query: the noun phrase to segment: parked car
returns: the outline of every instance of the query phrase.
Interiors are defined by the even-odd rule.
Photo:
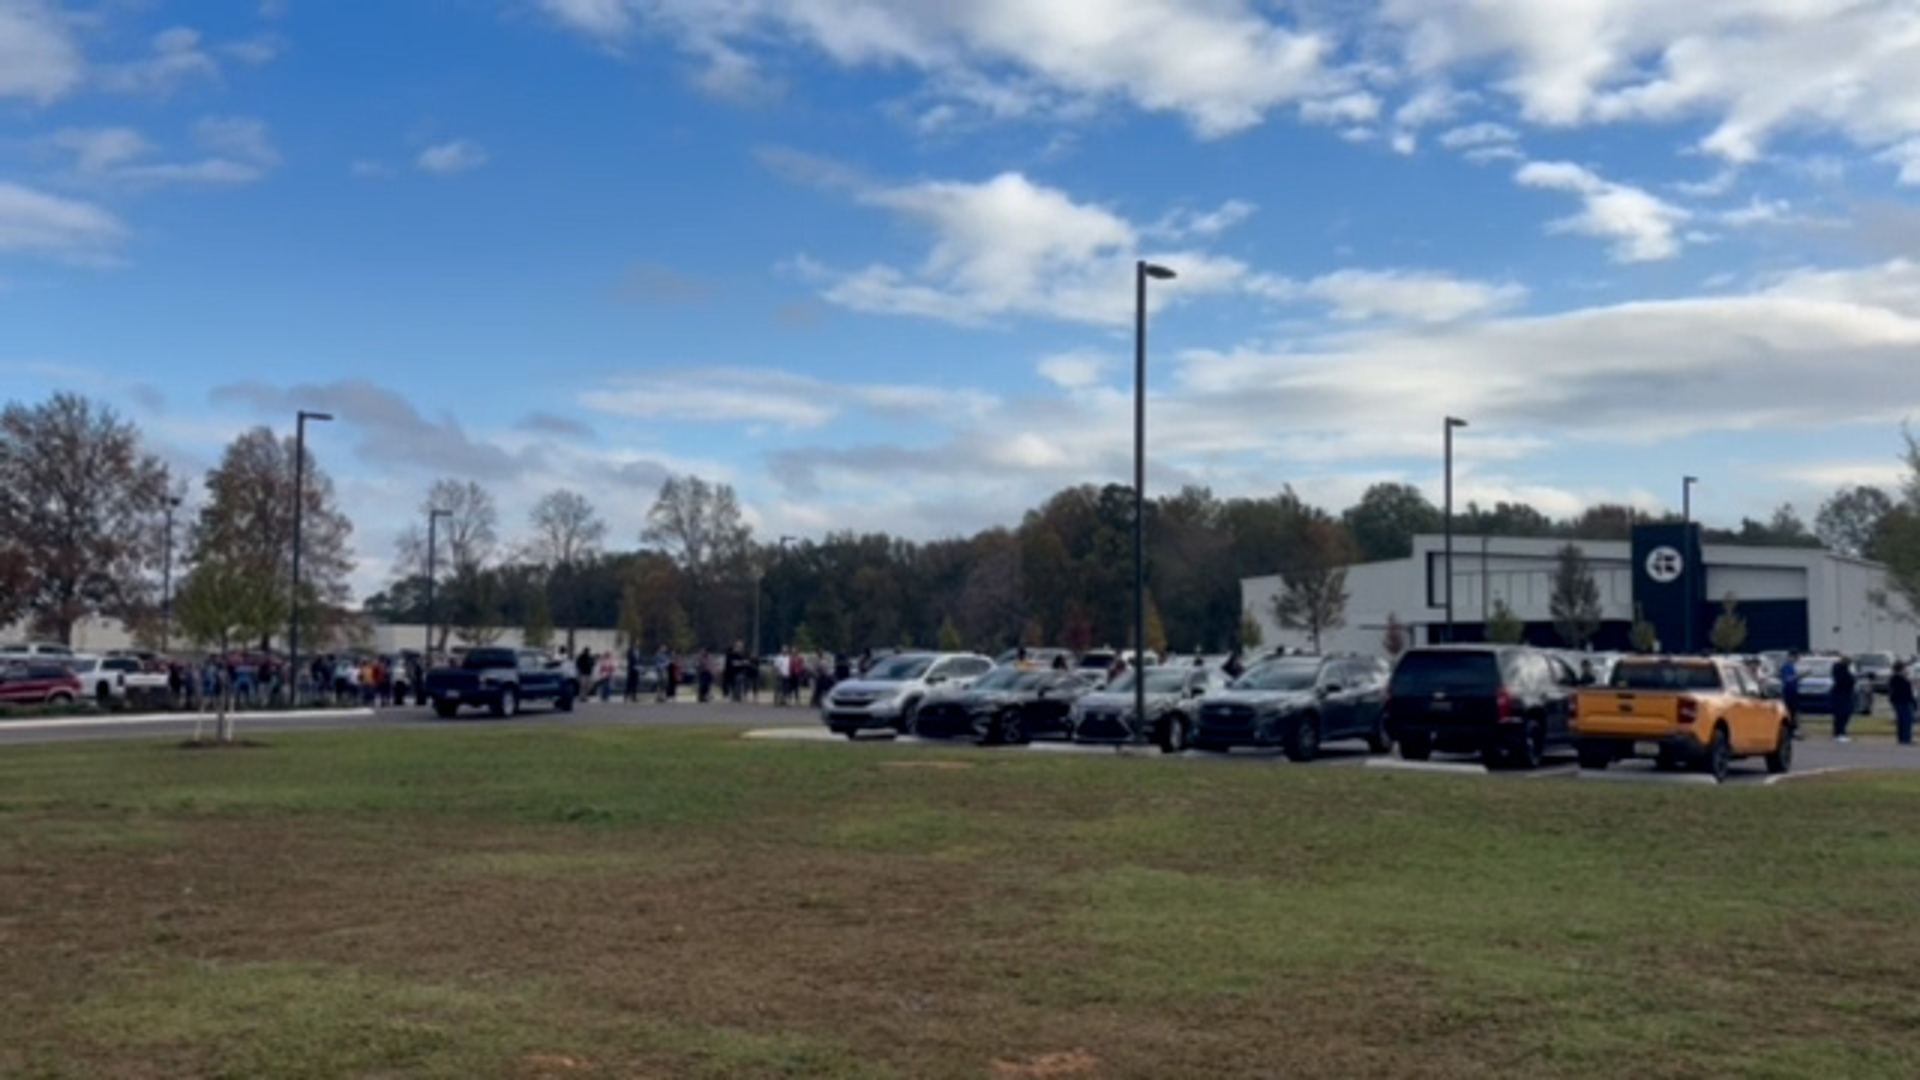
[[[1857,681],[1868,686],[1873,694],[1886,696],[1895,660],[1893,654],[1886,652],[1874,651],[1860,653],[1852,660]]]
[[[865,729],[891,729],[903,734],[910,732],[923,701],[935,690],[946,692],[963,690],[994,667],[989,658],[973,653],[926,653],[900,653],[875,662],[864,675],[835,685],[821,701],[821,721],[833,732],[852,738]]]
[[[1218,667],[1188,664],[1145,668],[1143,673],[1129,670],[1103,688],[1078,699],[1070,714],[1071,737],[1075,742],[1105,744],[1153,743],[1168,753],[1180,752],[1188,747],[1194,714],[1206,695],[1224,690],[1228,681]],[[1136,713],[1136,679],[1145,677],[1145,720]]]
[[[79,701],[84,691],[80,678],[66,666],[41,660],[0,666],[0,705],[63,705]]]
[[[83,693],[104,705],[113,700],[124,699],[130,691],[160,691],[168,688],[168,676],[163,673],[148,671],[139,658],[129,655],[114,656],[74,656],[67,665],[81,680]]]
[[[1832,714],[1833,669],[1837,658],[1830,656],[1805,656],[1795,664],[1798,674],[1797,691],[1791,704],[1795,714]],[[1871,714],[1874,697],[1872,687],[1860,678],[1857,667],[1855,673],[1856,679],[1854,713],[1860,715]]]
[[[1270,660],[1247,671],[1217,694],[1210,695],[1199,705],[1190,744],[1200,750],[1225,750],[1236,746],[1281,747],[1290,760],[1306,761],[1318,756],[1323,742],[1354,738],[1365,739],[1376,753],[1392,748],[1382,714],[1387,668],[1382,660],[1363,657],[1300,657]]]
[[[1690,764],[1723,781],[1734,758],[1765,755],[1768,772],[1785,773],[1792,765],[1793,725],[1782,702],[1766,696],[1750,670],[1738,660],[1638,656],[1620,662],[1605,689],[1584,689],[1575,695],[1572,723],[1581,768],[1605,769],[1614,761],[1636,756],[1640,747],[1650,747],[1661,768],[1674,769]]]
[[[1410,649],[1396,663],[1389,681],[1385,709],[1387,730],[1406,760],[1427,760],[1434,750],[1481,753],[1489,766],[1539,767],[1548,748],[1571,741],[1570,700],[1577,677],[1564,663],[1541,651],[1523,646],[1481,645],[1441,645]]]
[[[560,712],[570,712],[580,692],[576,675],[562,663],[537,650],[486,647],[467,650],[457,668],[436,668],[424,677],[424,688],[437,714],[443,718],[453,718],[462,707],[485,707],[496,717],[517,715],[523,702],[548,700]]]
[[[73,656],[74,652],[70,647],[56,643],[40,642],[16,642],[0,644],[0,661],[66,658]]]
[[[1087,681],[1075,673],[1047,668],[1029,669],[1009,665],[996,667],[964,689],[929,697],[920,706],[910,726],[911,733],[924,738],[963,738],[991,744],[1020,744],[1032,739],[1067,738],[1070,733],[1068,714],[1074,703],[1091,689]]]
[[[1057,659],[1063,660],[1069,668],[1074,666],[1075,658],[1071,650],[1051,647],[1025,647],[1025,662],[1028,667],[1051,667]],[[993,659],[996,666],[1011,665],[1020,661],[1021,648],[1012,648],[1003,651]]]

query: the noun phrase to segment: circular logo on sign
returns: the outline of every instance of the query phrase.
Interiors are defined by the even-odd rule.
[[[1661,546],[1650,551],[1646,559],[1646,570],[1650,579],[1657,583],[1664,584],[1672,583],[1681,577],[1684,570],[1684,559],[1680,552],[1671,546]]]

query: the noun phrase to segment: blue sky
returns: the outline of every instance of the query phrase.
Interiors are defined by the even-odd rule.
[[[1920,402],[1920,19],[1898,0],[1560,0],[1187,0],[975,0],[529,0],[378,3],[0,0],[0,371],[12,400],[77,389],[125,411],[183,476],[202,473],[236,432],[316,407],[341,419],[309,434],[357,526],[361,593],[376,589],[433,478],[476,478],[496,493],[511,534],[539,494],[563,485],[586,491],[630,543],[664,474],[690,471],[734,484],[764,536],[867,527],[925,539],[1007,523],[1060,486],[1130,478],[1132,260],[1151,257],[1181,274],[1152,291],[1149,485],[1266,495],[1286,483],[1336,510],[1377,480],[1409,480],[1438,497],[1441,417],[1470,419],[1457,444],[1458,499],[1523,498],[1556,515],[1602,499],[1670,507],[1683,474],[1697,474],[1696,514],[1728,524],[1791,500],[1809,514],[1836,485],[1895,479],[1900,426]]]

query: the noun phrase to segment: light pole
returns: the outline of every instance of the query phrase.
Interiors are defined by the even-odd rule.
[[[776,628],[776,637],[784,636],[784,606],[780,594],[775,594],[774,613]],[[780,560],[784,564],[785,555],[788,545],[797,542],[798,538],[790,535],[783,535],[778,538],[777,547]]]
[[[420,701],[424,704],[424,673],[432,668],[433,638],[435,623],[434,596],[435,578],[435,559],[437,547],[437,523],[440,518],[451,516],[450,510],[429,507],[429,531],[426,567],[426,634],[422,662],[422,673]]]
[[[1133,668],[1135,696],[1135,724],[1144,726],[1146,719],[1145,675],[1142,669],[1145,650],[1145,502],[1144,498],[1145,434],[1146,310],[1148,279],[1171,280],[1177,275],[1170,269],[1141,260],[1136,261],[1136,354],[1134,418],[1134,632],[1135,654]]]
[[[171,608],[172,603],[171,570],[172,544],[174,532],[174,513],[182,501],[177,497],[169,496],[166,503],[165,518],[165,533],[163,539],[163,584],[161,652],[163,656],[170,652]]]
[[[1683,533],[1685,537],[1689,561],[1693,556],[1694,546],[1691,542],[1691,489],[1697,482],[1697,477],[1689,475],[1683,477]],[[1693,593],[1689,588],[1686,592],[1688,597],[1686,615],[1683,621],[1682,646],[1683,653],[1691,654],[1694,648],[1693,641],[1694,623],[1698,614],[1691,599]],[[1687,566],[1687,572],[1692,573],[1692,566]]]
[[[1452,530],[1453,481],[1453,434],[1455,429],[1468,427],[1467,420],[1449,416],[1444,421],[1444,501],[1443,524],[1444,539],[1445,639],[1450,645],[1454,640],[1453,553]]]
[[[332,414],[301,410],[297,412],[295,458],[292,569],[292,584],[288,652],[288,678],[293,704],[298,707],[300,602],[301,577],[300,573],[302,516],[304,500],[304,428],[308,420],[326,422],[334,420]]]

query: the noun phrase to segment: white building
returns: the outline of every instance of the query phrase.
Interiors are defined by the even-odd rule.
[[[1647,568],[1654,551],[1683,552],[1688,544],[1673,540],[1681,526],[1644,527],[1634,541],[1577,541],[1598,586],[1603,622],[1593,647],[1626,650],[1639,597],[1644,617],[1656,624],[1664,650],[1703,650],[1724,597],[1731,593],[1748,628],[1747,651],[1782,649],[1893,652],[1907,656],[1920,650],[1920,625],[1898,600],[1876,601],[1886,592],[1886,575],[1881,565],[1816,549],[1707,544],[1697,546],[1696,563],[1706,571],[1679,579],[1697,593],[1689,603],[1658,596],[1674,578],[1654,579]],[[1485,641],[1485,626],[1497,600],[1504,602],[1526,626],[1529,642],[1561,646],[1549,611],[1557,556],[1567,540],[1456,535],[1453,540],[1454,641]],[[1348,602],[1344,628],[1323,634],[1322,650],[1379,653],[1390,617],[1401,622],[1413,644],[1446,640],[1445,540],[1441,535],[1422,535],[1409,558],[1352,566],[1347,575]],[[1242,605],[1260,624],[1265,645],[1311,646],[1308,634],[1279,627],[1272,602],[1282,589],[1280,577],[1273,575],[1242,580]],[[1689,647],[1683,611],[1694,613]]]

